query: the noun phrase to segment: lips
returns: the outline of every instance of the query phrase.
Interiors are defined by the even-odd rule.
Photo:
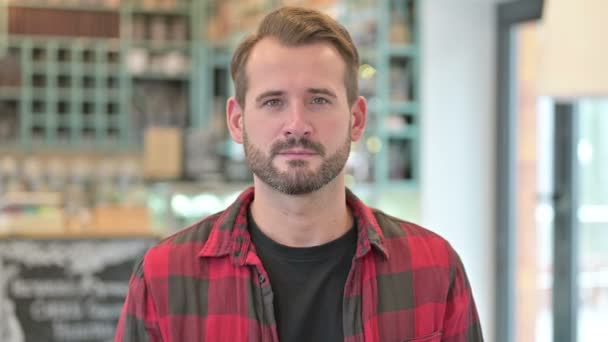
[[[317,155],[318,153],[314,151],[310,150],[302,149],[289,149],[281,151],[277,154],[281,155],[285,155],[304,156]]]

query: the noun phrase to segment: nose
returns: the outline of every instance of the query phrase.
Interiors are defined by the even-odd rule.
[[[285,124],[283,128],[283,134],[286,138],[295,137],[293,138],[310,137],[312,134],[312,126],[309,121],[310,117],[307,115],[305,107],[301,105],[294,105],[289,112]]]

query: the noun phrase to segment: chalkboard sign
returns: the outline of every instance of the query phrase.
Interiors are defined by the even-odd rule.
[[[135,263],[156,240],[152,238],[139,238],[38,240],[14,239],[0,240],[0,341],[5,342],[107,342],[112,341],[117,323],[128,287],[129,278]]]

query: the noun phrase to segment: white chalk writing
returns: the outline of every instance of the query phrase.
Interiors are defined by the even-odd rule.
[[[96,273],[103,270],[107,267],[129,261],[141,256],[150,245],[150,241],[142,240],[128,240],[124,241],[0,241],[0,258],[23,264],[30,267],[37,266],[57,266],[62,267],[72,274],[79,274]]]
[[[107,322],[65,323],[61,322],[53,324],[53,331],[54,339],[60,341],[90,341],[94,340],[107,339],[114,335],[115,325],[111,322]]]
[[[79,320],[84,318],[84,314],[80,302],[65,300],[35,300],[30,306],[30,314],[33,320],[40,321],[65,320]]]

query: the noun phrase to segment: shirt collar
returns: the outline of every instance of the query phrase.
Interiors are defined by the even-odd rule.
[[[239,195],[235,202],[219,215],[213,224],[209,237],[199,253],[199,257],[220,257],[229,255],[235,264],[242,265],[249,262],[248,258],[250,249],[252,245],[250,235],[248,230],[247,213],[248,208],[254,198],[254,187],[250,187]],[[346,189],[346,197],[347,205],[351,208],[356,224],[358,232],[357,247],[354,258],[364,257],[373,247],[386,258],[390,257],[383,243],[384,236],[371,208],[366,205],[348,189]]]

